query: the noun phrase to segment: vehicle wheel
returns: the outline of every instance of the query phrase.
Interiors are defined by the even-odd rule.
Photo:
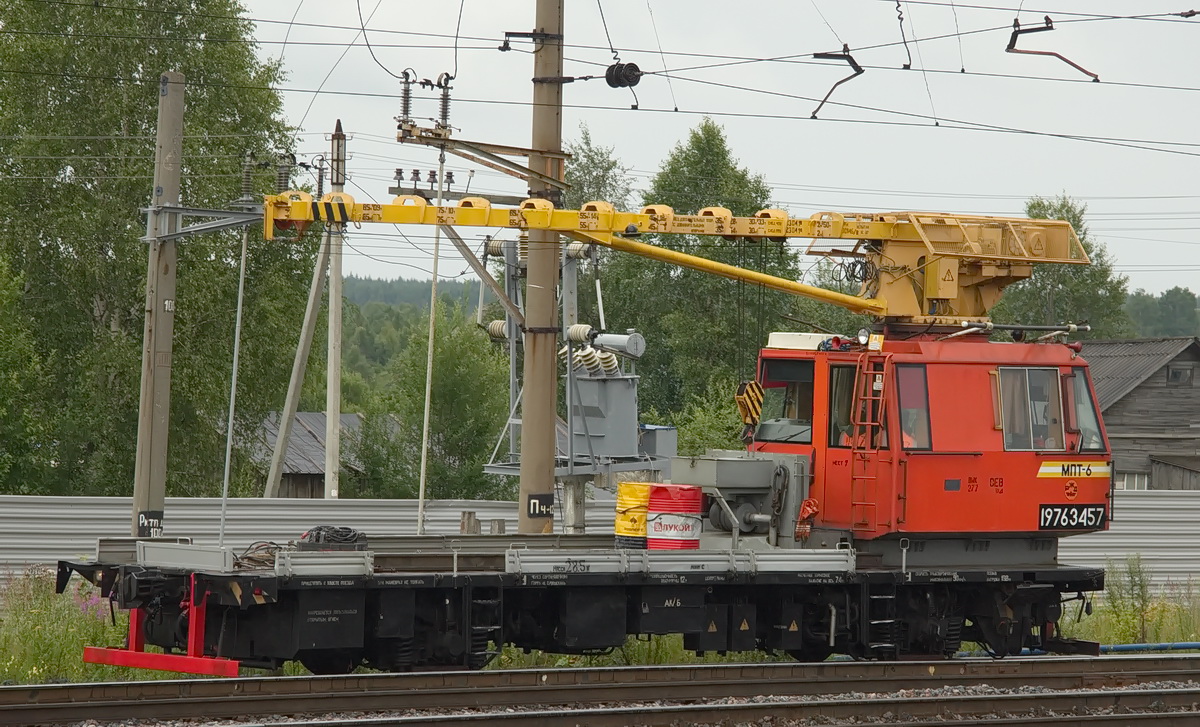
[[[331,675],[348,674],[354,670],[357,664],[352,654],[348,652],[332,650],[333,651],[313,651],[301,653],[297,658],[303,666],[315,675]]]
[[[832,648],[827,643],[811,642],[805,644],[802,648],[798,649],[788,650],[787,653],[798,662],[813,663],[825,661],[832,653]]]

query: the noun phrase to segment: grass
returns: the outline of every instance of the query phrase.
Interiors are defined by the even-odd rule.
[[[1106,590],[1097,601],[1093,615],[1080,618],[1077,610],[1069,609],[1063,620],[1064,633],[1069,636],[1109,644],[1184,642],[1200,641],[1200,593],[1193,582],[1170,584],[1160,590],[1152,587],[1152,575],[1137,554],[1122,561],[1109,561],[1106,565]]]
[[[80,579],[74,579],[66,594],[55,594],[55,574],[49,567],[32,569],[9,580],[3,596],[0,614],[0,684],[17,684],[95,681],[128,681],[181,677],[177,675],[129,668],[90,664],[82,661],[84,646],[116,646],[124,643],[128,621],[127,613],[117,611],[114,619],[107,600],[100,597],[98,590]]]
[[[781,654],[776,656],[761,651],[731,652],[723,655],[711,651],[701,656],[683,648],[683,638],[679,634],[644,637],[629,636],[624,645],[601,654],[589,655],[565,655],[533,651],[526,653],[512,647],[505,647],[488,669],[574,667],[607,667],[611,666],[762,662],[791,661],[791,657]]]

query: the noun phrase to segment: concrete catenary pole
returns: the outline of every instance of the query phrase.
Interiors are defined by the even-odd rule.
[[[339,490],[340,456],[340,413],[342,357],[342,260],[344,223],[330,223],[331,233],[328,314],[326,431],[324,498],[337,498]],[[335,194],[344,192],[346,161],[346,138],[339,119],[332,136],[331,165],[331,191]]]
[[[560,249],[557,232],[531,231],[529,237],[525,347],[518,533],[524,534],[550,532],[553,528],[553,508],[547,501],[553,497],[555,483],[557,370],[556,354],[558,323],[556,291],[558,285]],[[535,39],[532,126],[532,149],[553,154],[561,151],[562,126],[563,0],[537,0],[534,32],[542,35]],[[530,168],[556,178],[562,178],[561,158],[531,153],[529,160]],[[530,190],[531,196],[547,196],[558,201],[554,187],[534,181]]]
[[[159,237],[179,231],[179,214],[151,211],[147,220],[148,261],[145,306],[144,337],[131,530],[133,536],[148,537],[162,535],[165,498],[176,285],[176,242]],[[184,77],[183,73],[167,71],[161,75],[158,87],[158,111],[152,207],[180,206],[184,102]]]
[[[325,225],[311,283],[300,335],[285,401],[278,425],[278,432],[263,497],[278,497],[287,447],[297,410],[317,322],[329,261],[329,251],[331,240],[329,225]],[[323,165],[318,165],[318,200],[323,186]]]

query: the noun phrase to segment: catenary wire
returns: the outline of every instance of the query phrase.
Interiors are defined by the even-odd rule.
[[[966,121],[941,125],[946,129],[1025,135],[1103,144],[1187,156],[1200,156],[1200,153],[1146,146],[1150,144],[1191,147],[1200,145],[1193,142],[1182,142],[1128,139],[1059,133],[990,125],[980,122]],[[395,98],[395,94],[344,90],[305,89],[194,81],[188,81],[187,86],[217,88],[231,88],[312,94],[316,97],[320,93],[358,97]],[[810,121],[806,117],[789,114],[693,109],[680,110],[663,108],[641,107],[638,112],[653,113],[681,113],[703,116]],[[0,69],[0,74],[18,74],[78,78],[148,84],[158,79],[129,79],[116,77],[44,71],[6,69]],[[903,127],[932,128],[932,124],[912,122],[828,117],[812,121]],[[517,106],[551,105],[505,99],[455,98],[456,102],[486,105]],[[930,118],[924,115],[829,100],[830,105],[923,119]],[[562,104],[562,108],[602,111],[630,111],[624,107],[595,104]],[[808,97],[761,89],[736,88],[772,95],[804,99]],[[678,77],[683,80],[714,86],[731,86],[726,84],[698,79]],[[434,100],[433,97],[422,97],[418,100]]]
[[[300,121],[296,126],[302,128],[307,117],[311,110],[313,105],[329,79],[353,46],[348,44],[345,49],[334,63],[333,63],[311,98]],[[382,3],[382,0],[377,0],[376,4],[367,20],[372,19]],[[363,29],[359,29],[359,35],[363,33]],[[358,35],[354,37],[357,39]]]
[[[810,53],[766,58],[720,54],[671,51],[656,51],[652,49],[620,49],[630,53],[663,53],[676,56],[725,59],[741,63],[773,62],[815,65],[841,65],[812,59]],[[0,33],[66,37],[89,37],[123,39],[192,42],[230,42],[272,44],[285,42],[268,40],[205,38],[178,38],[166,36],[99,34],[79,34],[44,31],[23,31],[0,29]],[[976,72],[964,72],[970,76],[1048,81],[1070,83],[1091,83],[1090,80],[1072,78]],[[1123,82],[1106,80],[1104,86],[1156,89],[1197,92],[1200,87],[1145,83]],[[428,49],[450,48],[444,45],[388,44],[372,43],[372,47],[385,48]],[[318,41],[289,41],[293,45],[305,45],[345,47],[346,42]],[[902,70],[892,66],[861,64],[867,70]],[[957,70],[927,68],[925,72],[964,74],[962,67]],[[495,46],[490,45],[461,47],[465,50],[495,51]],[[576,58],[566,58],[565,60],[599,66],[607,64]],[[646,74],[663,75],[669,81],[671,70],[645,71]],[[1101,16],[1097,19],[1137,19],[1136,16]],[[564,44],[565,47],[603,49],[603,46],[574,45]],[[392,31],[373,28],[373,32],[411,33],[409,31]],[[441,34],[414,33],[418,35],[435,35],[439,37],[451,37]],[[351,29],[349,26],[317,26]],[[880,44],[869,48],[880,48],[890,44]],[[35,0],[42,2],[55,2],[58,0]],[[352,40],[350,46],[357,45]],[[477,40],[490,40],[484,37]]]
[[[1123,19],[1153,21],[1180,22],[1171,20],[1170,16],[1176,16],[1180,13],[1158,13],[1142,15],[1128,16],[1047,9],[1031,9],[1027,12],[1040,15],[1046,15],[1065,16],[1092,19]],[[1024,1],[1016,8],[1009,6],[996,6],[956,3],[952,0],[905,0],[909,4],[960,8],[1004,12],[1022,12]],[[884,3],[892,0],[879,0]]]
[[[373,61],[382,69],[392,77],[401,80],[407,80],[407,76],[398,75],[382,63],[375,54],[369,39],[365,22],[362,13],[361,0],[355,0],[355,3],[360,24],[360,32],[367,49]]]
[[[460,5],[455,29],[454,40],[453,67],[453,71],[451,75],[451,79],[457,78],[458,74],[458,59],[459,43],[462,19],[465,5],[465,0],[460,0]]]
[[[288,23],[277,61],[281,67],[287,47],[294,24],[295,20],[304,4],[305,0],[297,0],[297,5]]]
[[[297,23],[284,20],[171,10],[166,10],[101,3],[97,0],[90,2],[79,0],[26,0],[48,4],[81,7],[91,9],[110,9],[131,12],[199,17],[229,20],[243,20],[255,23],[289,25],[326,30],[359,30],[356,26],[341,25],[326,23]],[[1039,10],[1034,12],[1108,20],[1124,19],[1135,20],[1155,20],[1167,22],[1189,22],[1182,19],[1174,20],[1166,16],[1178,15],[1178,13],[1165,13],[1140,16],[1120,16],[1049,10]],[[666,55],[706,58],[740,60],[756,62],[775,60],[771,58],[757,58],[698,52],[668,51]],[[374,32],[440,38],[453,38],[448,34],[406,30],[374,29]],[[566,48],[605,50],[605,46],[563,43]],[[466,39],[493,43],[498,39],[490,36],[462,36]],[[653,49],[622,48],[617,50],[626,53],[654,53]],[[957,7],[1012,11],[1014,8],[1001,8],[989,6],[966,6],[961,4]],[[980,31],[970,31],[944,36],[965,35]],[[928,5],[946,5],[949,3],[919,2]],[[883,47],[896,44],[889,43],[869,48]],[[995,29],[1009,29],[1006,24]],[[882,0],[889,3],[894,0]]]
[[[653,10],[651,4],[651,0],[646,0],[646,5],[652,28],[659,54],[665,69],[667,65],[660,38]],[[678,105],[673,86],[672,76],[668,73],[661,74],[667,80],[668,88],[672,99],[672,103],[674,110],[678,111]]]

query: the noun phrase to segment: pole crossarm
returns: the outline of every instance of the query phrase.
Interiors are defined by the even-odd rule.
[[[182,217],[210,217],[215,219],[186,226],[174,232],[156,236],[161,240],[176,239],[201,234],[248,226],[261,221],[264,215],[258,211],[237,211],[179,206],[159,206],[143,209],[149,215],[168,214],[173,213]],[[142,241],[147,241],[151,238],[145,237]]]
[[[420,127],[410,123],[402,123],[396,139],[400,142],[436,147],[460,157],[531,183],[537,181],[564,191],[571,186],[564,181],[505,158],[505,156],[529,157],[535,155],[558,160],[567,160],[571,155],[565,152],[553,152],[489,143],[453,139],[449,128],[434,128]]]

